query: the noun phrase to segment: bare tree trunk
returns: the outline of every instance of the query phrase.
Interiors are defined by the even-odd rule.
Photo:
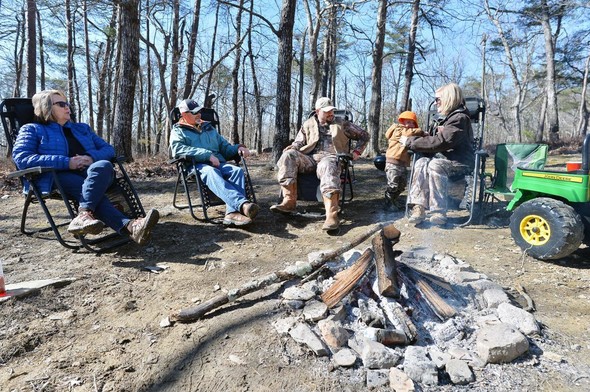
[[[330,96],[332,62],[334,50],[336,43],[334,39],[335,38],[336,14],[336,7],[332,4],[328,10],[327,24],[328,23],[327,33],[325,34],[323,48],[323,69],[321,95],[324,96]]]
[[[547,106],[547,117],[549,128],[549,142],[555,142],[559,140],[559,121],[557,97],[555,82],[555,52],[554,39],[549,19],[549,8],[546,0],[541,0],[541,24],[543,28],[545,46],[546,70],[546,84]]]
[[[410,101],[410,94],[414,71],[416,44],[416,37],[419,18],[420,0],[414,0],[412,4],[412,12],[410,28],[408,40],[408,49],[405,67],[404,80],[404,88],[401,100],[400,113],[411,109]]]
[[[296,129],[298,130],[301,128],[305,114],[305,110],[303,106],[304,85],[305,69],[305,45],[307,28],[303,33],[301,39],[301,44],[299,60],[299,86],[298,90],[297,111],[297,120]]]
[[[71,6],[71,0],[65,0],[66,22],[67,46],[66,54],[67,56],[67,92],[69,97],[71,113],[77,118],[80,118],[76,114],[76,96],[73,82],[75,69],[74,58],[75,53],[74,36],[74,23],[72,19]]]
[[[39,79],[40,85],[40,89],[41,91],[46,89],[45,61],[44,48],[44,42],[40,15],[38,9],[36,9],[36,16],[38,29],[38,37],[39,55],[39,59],[40,75]]]
[[[579,116],[578,124],[577,129],[577,134],[584,137],[587,133],[588,125],[590,114],[587,107],[586,102],[586,98],[588,82],[590,67],[590,53],[586,59],[583,80],[580,103]]]
[[[373,63],[371,80],[372,84],[371,91],[371,99],[369,108],[368,125],[368,131],[371,136],[371,142],[369,145],[369,150],[365,153],[371,156],[376,155],[379,149],[379,130],[382,98],[381,83],[382,75],[383,55],[386,30],[387,8],[387,0],[379,0],[377,23],[377,30],[375,42],[372,55]]]
[[[36,17],[37,13],[35,0],[27,0],[27,77],[27,96],[31,97],[35,94],[37,81],[36,68],[37,61],[36,56]]]
[[[102,58],[102,64],[98,65],[98,55],[97,58],[98,80],[97,103],[98,104],[97,113],[96,131],[99,136],[104,137],[105,122],[108,115],[107,110],[107,100],[110,95],[110,87],[109,78],[113,52],[113,35],[107,36],[106,43],[100,45],[105,48]],[[117,7],[113,4],[111,18],[109,25],[109,29],[113,30],[116,28],[117,12]]]
[[[292,48],[292,42],[296,5],[296,0],[283,0],[282,5],[279,30],[278,31],[278,52],[277,75],[276,105],[275,128],[276,132],[273,142],[273,161],[277,162],[283,149],[287,145],[290,129],[289,111],[285,109],[290,107],[291,81],[291,66],[293,57]]]
[[[236,144],[240,143],[240,138],[238,126],[239,124],[238,99],[239,91],[239,73],[241,62],[241,47],[239,46],[235,50],[234,66],[232,70],[232,110],[233,114],[232,129],[232,142]],[[236,18],[236,45],[239,45],[241,38],[241,33],[242,17],[244,0],[239,0],[238,12]]]
[[[185,99],[190,98],[190,95],[194,78],[194,59],[196,48],[197,37],[199,24],[200,14],[201,0],[195,0],[193,10],[193,19],[191,27],[190,35],[188,39],[187,59],[186,68],[186,74],[183,92],[181,99]],[[146,36],[149,38],[149,35]]]
[[[543,95],[541,109],[539,115],[537,127],[535,134],[535,143],[540,143],[543,141],[543,137],[545,129],[545,126],[547,115],[548,100],[547,95]]]
[[[15,84],[13,90],[12,97],[21,97],[21,85],[23,69],[23,61],[25,46],[26,35],[25,28],[25,9],[22,12],[22,20],[17,20],[17,26],[16,30],[17,32],[15,40],[14,51]]]
[[[255,142],[254,144],[258,153],[262,152],[262,123],[263,111],[261,101],[260,91],[254,59],[252,40],[253,14],[253,9],[254,1],[250,1],[250,7],[248,27],[248,48],[254,93],[254,97],[256,110],[255,135]]]
[[[84,30],[85,46],[85,53],[86,71],[87,75],[86,79],[87,83],[88,114],[89,118],[88,123],[93,130],[94,128],[94,109],[93,105],[92,74],[90,51],[90,46],[88,26],[88,4],[87,0],[83,0],[83,5]]]
[[[122,55],[119,65],[122,71],[119,81],[119,92],[117,96],[117,107],[115,119],[115,126],[113,130],[115,151],[120,155],[124,155],[128,160],[132,160],[131,137],[131,132],[133,124],[134,100],[136,83],[139,66],[139,39],[140,31],[138,5],[140,0],[124,0],[120,2],[121,14],[121,51]]]
[[[170,73],[169,95],[170,99],[170,107],[168,107],[169,112],[178,100],[178,86],[179,62],[181,51],[179,41],[179,30],[180,6],[178,1],[172,2],[173,6],[172,37],[171,35],[171,47],[172,55],[170,65],[171,68]]]
[[[322,61],[319,57],[318,50],[318,41],[321,24],[321,13],[322,13],[319,0],[314,0],[315,10],[315,25],[314,23],[309,5],[309,0],[304,0],[304,5],[307,17],[307,29],[309,32],[309,46],[311,70],[312,73],[311,78],[310,101],[313,104],[317,99],[319,94],[321,83],[321,65]]]
[[[147,67],[146,74],[146,87],[147,93],[146,102],[147,100],[146,109],[146,118],[148,119],[146,129],[146,147],[145,151],[148,156],[151,156],[152,150],[151,142],[152,126],[152,113],[153,101],[152,97],[154,96],[152,77],[153,78],[152,71],[153,73],[151,62],[151,47],[147,44],[145,49],[146,53],[146,61]],[[146,36],[149,37],[151,36],[150,27],[150,23],[148,18],[146,18]],[[150,8],[150,0],[146,0],[146,9],[149,10]]]
[[[210,64],[210,68],[213,68],[213,64],[215,63],[215,53],[218,28],[219,17],[220,3],[217,3],[215,16],[215,20],[213,34],[211,42]],[[212,80],[214,72],[210,72],[208,75],[205,91],[204,98],[205,102],[202,104],[206,107],[210,107],[213,102],[208,102],[209,96],[211,95],[210,91],[211,91]]]

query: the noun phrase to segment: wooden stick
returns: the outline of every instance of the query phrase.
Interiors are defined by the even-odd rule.
[[[373,251],[369,248],[367,248],[355,263],[348,268],[338,273],[335,278],[335,281],[321,296],[322,301],[330,308],[334,306],[351,291],[365,273],[369,267],[373,258]]]
[[[197,320],[212,310],[237,299],[245,295],[262,289],[272,284],[297,278],[302,278],[319,268],[328,261],[337,257],[368,239],[376,232],[382,229],[389,240],[398,240],[400,233],[391,221],[377,224],[372,227],[365,232],[348,243],[333,251],[320,254],[312,261],[298,266],[291,266],[282,271],[278,271],[249,282],[238,288],[217,296],[194,307],[181,310],[170,315],[170,322],[188,322]]]
[[[431,308],[438,317],[443,321],[456,315],[457,311],[442,298],[425,280],[421,278],[415,279],[417,288],[422,294]]]
[[[379,294],[384,296],[398,298],[400,294],[396,276],[397,274],[395,255],[392,241],[386,238],[382,229],[373,238],[372,243],[375,254],[375,261]]]

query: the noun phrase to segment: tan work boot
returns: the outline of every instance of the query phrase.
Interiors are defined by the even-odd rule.
[[[326,219],[323,226],[322,225],[322,230],[329,231],[339,229],[340,221],[338,217],[339,205],[339,193],[332,193],[330,198],[323,196],[323,200],[325,205],[326,215]]]
[[[298,183],[294,182],[286,186],[281,186],[283,198],[282,202],[280,204],[272,205],[270,208],[271,211],[286,214],[290,214],[296,211],[297,191],[297,184]]]
[[[426,216],[425,208],[422,206],[418,204],[414,205],[412,209],[409,217],[408,220],[410,223],[418,224],[424,221],[424,220]]]

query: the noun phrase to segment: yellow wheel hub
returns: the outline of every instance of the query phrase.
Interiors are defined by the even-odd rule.
[[[534,246],[541,246],[549,241],[551,234],[551,230],[548,222],[540,216],[536,215],[528,215],[521,220],[520,225],[520,233],[523,239],[528,243]]]

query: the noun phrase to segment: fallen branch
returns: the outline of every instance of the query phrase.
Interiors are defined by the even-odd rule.
[[[524,297],[527,303],[527,307],[524,310],[531,312],[536,310],[535,307],[534,303],[532,299],[528,294],[525,289],[522,285],[517,283],[516,285],[516,289],[522,297]]]
[[[302,278],[323,266],[326,262],[339,256],[363,242],[373,235],[376,232],[382,229],[386,237],[391,240],[398,240],[400,233],[391,222],[384,222],[375,225],[349,243],[343,245],[338,249],[318,255],[315,259],[310,262],[295,266],[288,267],[284,270],[275,272],[252,281],[246,283],[241,287],[215,297],[192,308],[184,309],[170,315],[170,322],[187,322],[194,321],[200,318],[210,311],[250,293],[260,290],[273,284],[297,278]]]

